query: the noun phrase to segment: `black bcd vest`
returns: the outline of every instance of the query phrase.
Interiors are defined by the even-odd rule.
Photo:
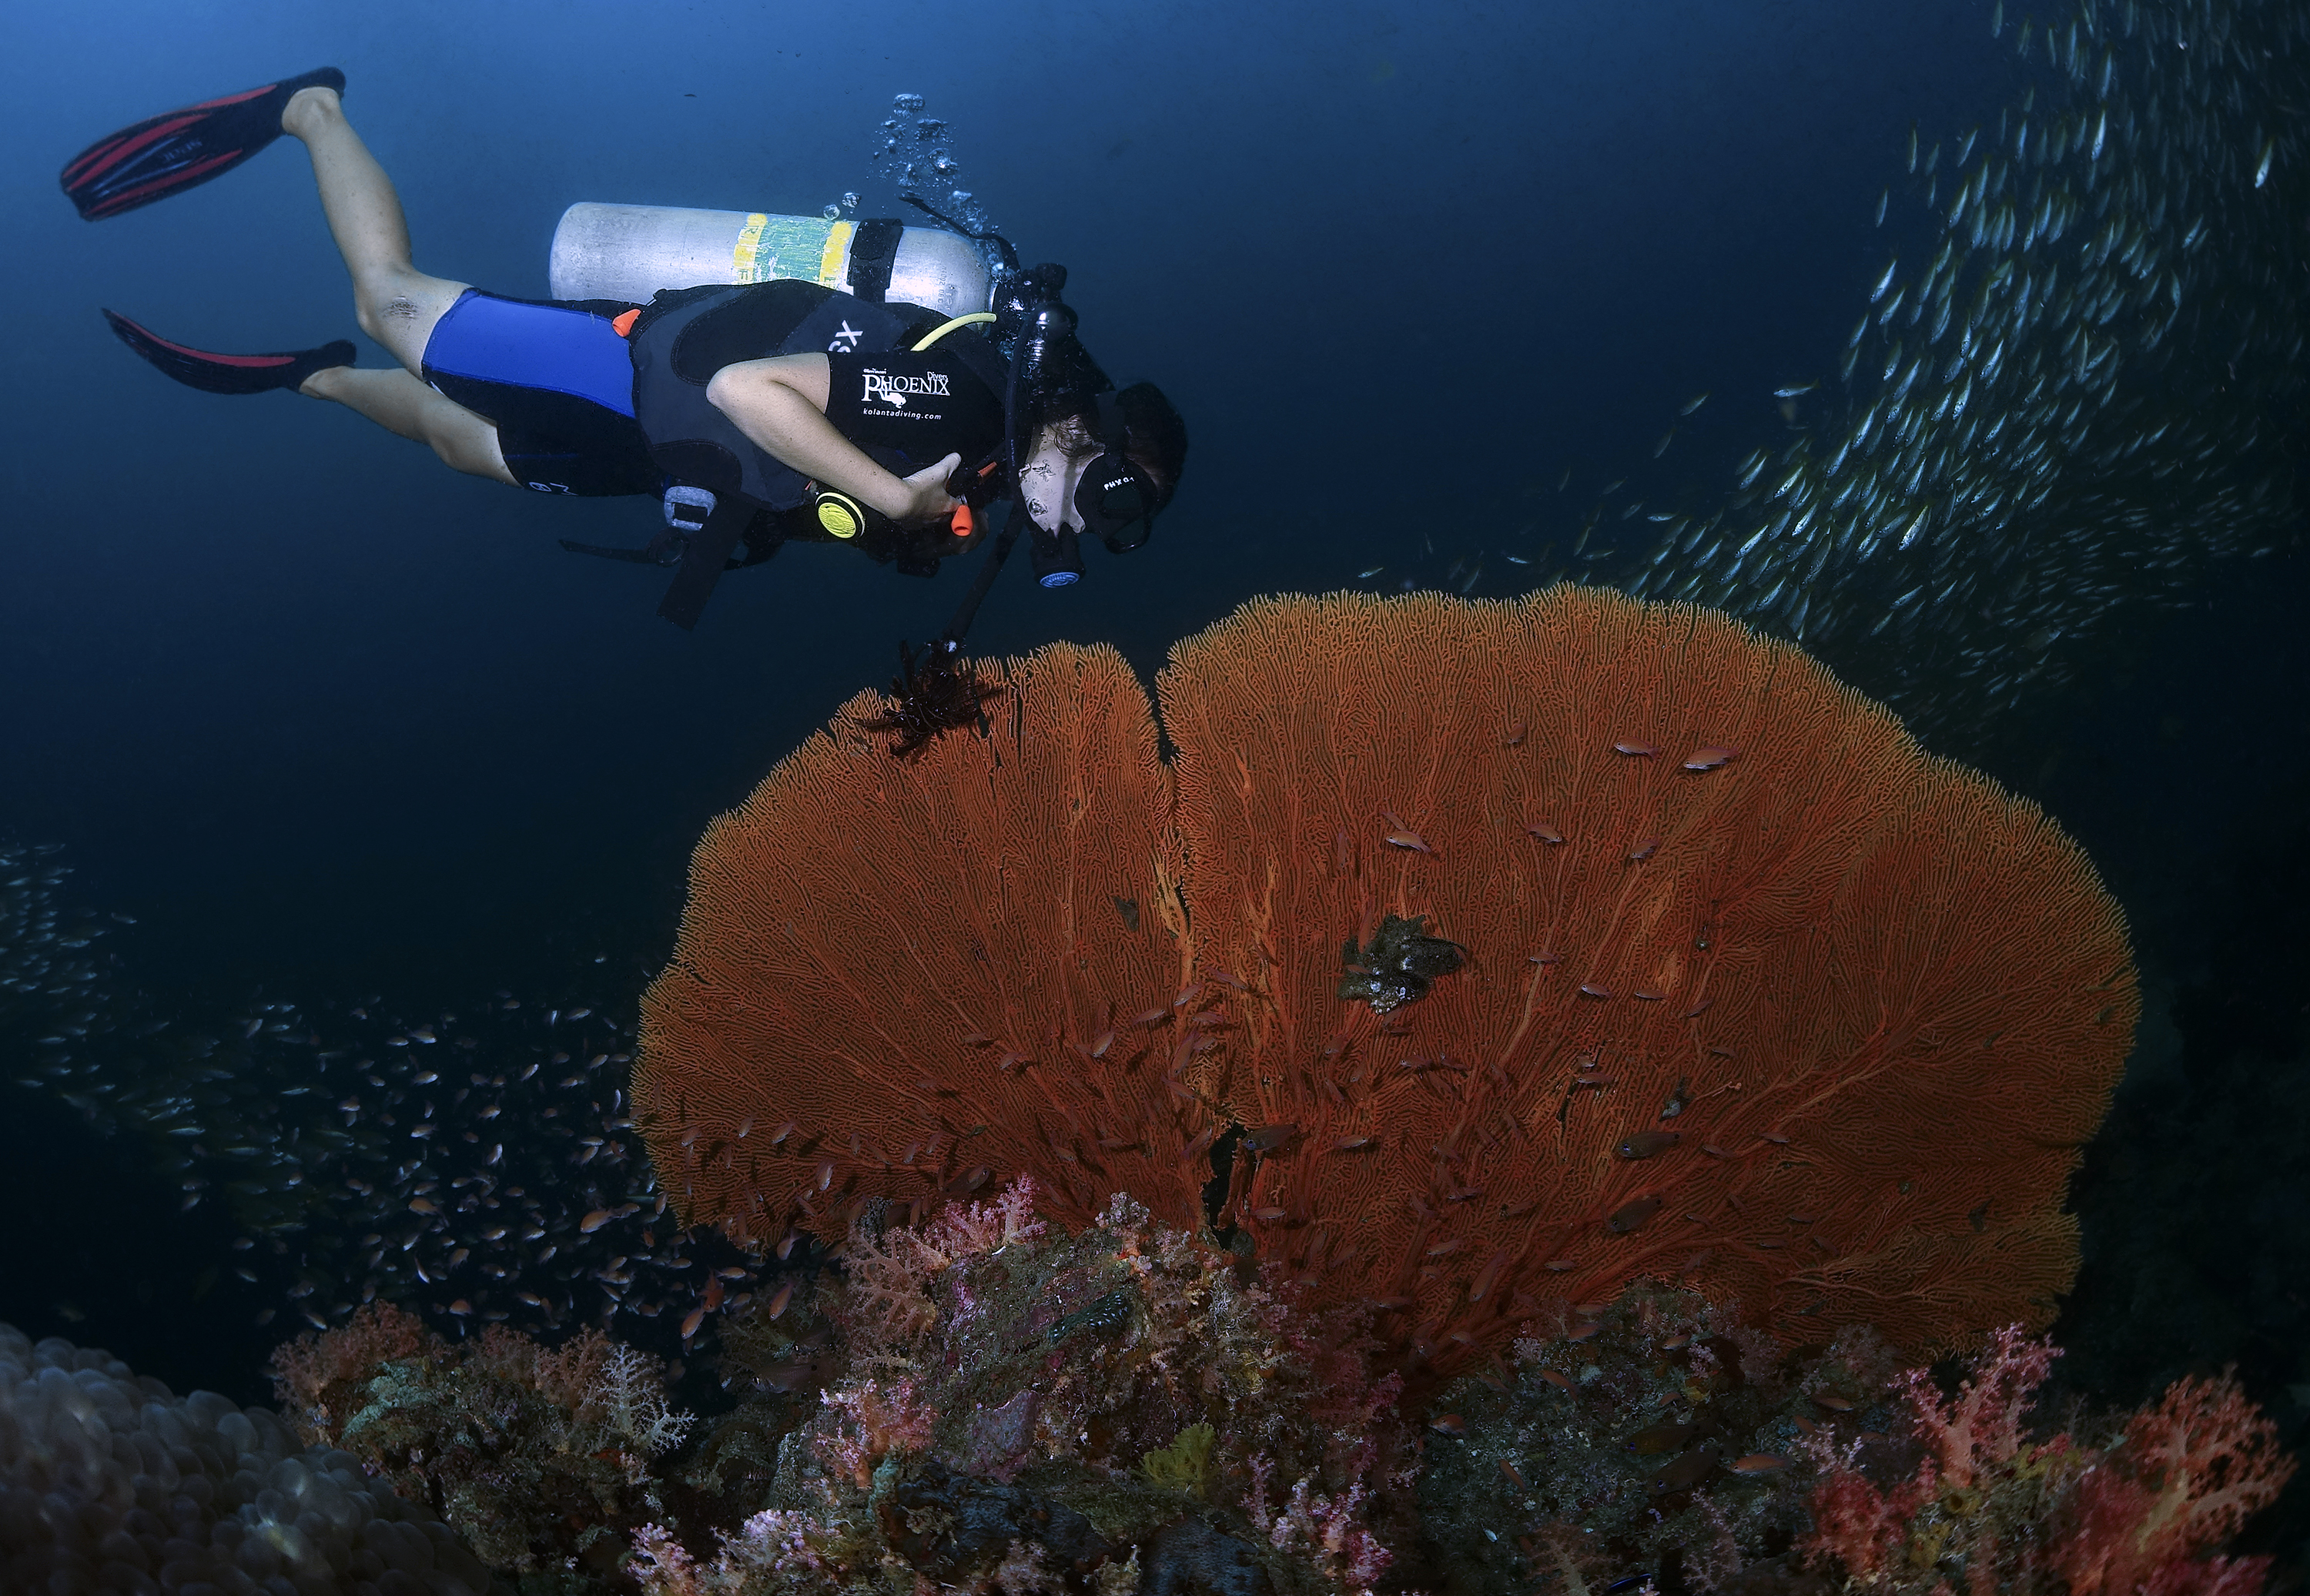
[[[707,386],[720,369],[737,361],[805,352],[880,353],[909,347],[947,318],[924,308],[902,303],[873,303],[809,282],[777,281],[757,284],[661,291],[645,308],[630,335],[636,416],[656,463],[673,481],[743,499],[757,507],[778,513],[799,506],[808,494],[804,477],[756,446],[707,396]],[[1005,372],[1001,358],[985,340],[964,329],[950,343],[994,394],[1003,393]],[[916,468],[892,449],[868,447],[877,463],[903,475]]]

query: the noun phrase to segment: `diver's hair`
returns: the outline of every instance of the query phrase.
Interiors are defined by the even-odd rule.
[[[1126,456],[1153,477],[1160,498],[1154,508],[1159,511],[1173,497],[1188,447],[1185,421],[1157,386],[1142,381],[1121,390],[1116,397],[1124,416]],[[1071,464],[1081,464],[1098,456],[1102,446],[1092,417],[1075,412],[1053,422],[1053,438]]]

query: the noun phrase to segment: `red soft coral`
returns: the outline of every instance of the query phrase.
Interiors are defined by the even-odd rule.
[[[2170,1388],[2157,1407],[2134,1416],[2121,1444],[2079,1480],[2055,1560],[2075,1596],[2105,1592],[2179,1596],[2183,1593],[2259,1591],[2266,1559],[2191,1561],[2194,1555],[2228,1539],[2255,1512],[2276,1498],[2297,1465],[2277,1449],[2277,1427],[2249,1401],[2230,1373],[2214,1381],[2185,1378]]]
[[[1816,1460],[1823,1470],[1810,1504],[1814,1528],[1804,1543],[1809,1560],[1816,1564],[1833,1558],[1859,1580],[1871,1581],[1888,1567],[1906,1536],[1911,1519],[1934,1492],[1935,1467],[1930,1458],[1922,1463],[1917,1476],[1886,1494],[1863,1475],[1851,1458],[1823,1447]]]

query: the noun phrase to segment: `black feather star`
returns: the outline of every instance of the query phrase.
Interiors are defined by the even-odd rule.
[[[890,686],[891,706],[881,715],[861,722],[867,731],[894,733],[890,751],[894,758],[906,759],[919,753],[931,741],[946,731],[976,724],[983,735],[989,730],[982,703],[1008,690],[1004,685],[982,680],[952,643],[931,644],[918,655],[902,642],[899,650],[902,669]]]

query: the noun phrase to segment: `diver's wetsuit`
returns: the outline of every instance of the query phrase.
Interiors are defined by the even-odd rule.
[[[532,490],[586,496],[656,495],[663,479],[634,415],[630,353],[612,318],[634,308],[617,301],[520,300],[468,289],[439,320],[425,348],[422,377],[436,391],[494,424],[506,466],[517,481]]]
[[[520,300],[468,289],[439,321],[424,351],[423,377],[437,391],[495,424],[508,470],[532,490],[592,496],[658,493],[668,481],[698,477],[666,434],[702,433],[711,422],[721,449],[745,466],[745,495],[775,510],[801,502],[800,478],[759,450],[703,403],[704,386],[725,365],[825,343],[829,363],[829,420],[841,434],[901,477],[953,453],[972,463],[989,455],[1003,439],[999,356],[977,327],[959,328],[920,354],[907,347],[945,318],[916,306],[870,303],[812,284],[784,280],[741,288],[711,287],[660,293],[647,308],[613,301]],[[644,403],[638,421],[636,359],[647,360],[654,323],[695,311],[666,347],[658,403]],[[666,412],[665,395],[693,397],[685,421],[645,425]],[[855,328],[879,327],[886,336],[862,340]]]

